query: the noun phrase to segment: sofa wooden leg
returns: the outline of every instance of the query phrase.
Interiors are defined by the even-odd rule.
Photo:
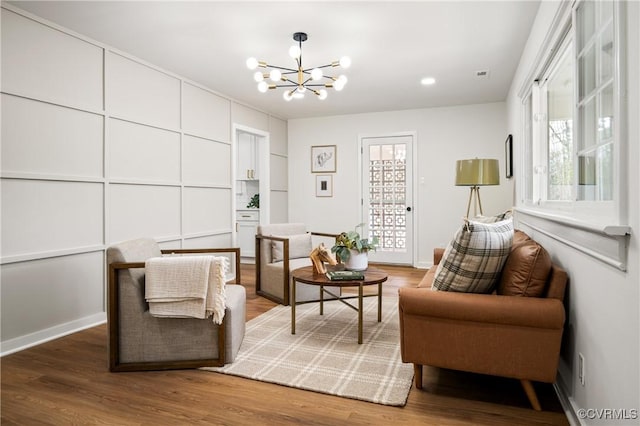
[[[419,364],[414,364],[414,379],[415,385],[417,389],[422,389],[422,376],[423,366]]]
[[[533,408],[537,411],[541,411],[541,406],[538,399],[534,388],[530,380],[526,380],[522,379],[520,381],[523,388]]]

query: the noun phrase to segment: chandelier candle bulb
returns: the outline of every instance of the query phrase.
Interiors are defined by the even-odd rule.
[[[282,75],[280,71],[276,69],[270,71],[269,76],[270,79],[275,82],[281,80],[281,77]]]
[[[255,73],[254,74],[254,79],[256,82],[260,82],[264,80],[264,76],[262,72],[258,71]]]
[[[351,59],[348,56],[344,56],[340,59],[339,64],[340,66],[345,69],[350,67],[351,63]]]
[[[253,57],[247,59],[246,64],[249,69],[254,70],[259,67],[267,68],[269,72],[255,72],[253,77],[258,84],[258,90],[265,94],[269,89],[286,88],[282,98],[287,102],[294,98],[299,99],[303,98],[307,88],[321,100],[328,98],[328,92],[324,88],[332,88],[337,91],[343,90],[348,78],[342,74],[338,77],[323,74],[323,68],[334,67],[349,68],[352,60],[347,56],[341,57],[339,61],[334,61],[324,65],[308,68],[303,67],[302,60],[302,43],[308,39],[307,33],[297,32],[293,34],[293,38],[299,45],[290,46],[289,55],[295,60],[296,68],[283,67],[270,64],[265,61],[260,61]],[[268,79],[277,84],[268,84],[264,79]],[[323,88],[321,91],[315,88]]]
[[[318,68],[314,68],[311,72],[311,74],[312,80],[316,81],[321,79],[323,76],[322,70]]]
[[[289,50],[289,54],[292,58],[297,59],[300,57],[301,53],[301,48],[295,45],[292,45]]]
[[[247,59],[246,64],[249,69],[253,70],[257,68],[258,66],[258,62],[256,58],[252,57],[251,57]]]

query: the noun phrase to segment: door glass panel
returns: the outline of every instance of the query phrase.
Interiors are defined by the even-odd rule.
[[[379,246],[378,251],[406,251],[406,192],[407,188],[406,181],[406,144],[397,144],[373,145],[369,147],[369,228],[371,237],[377,236],[379,240]]]

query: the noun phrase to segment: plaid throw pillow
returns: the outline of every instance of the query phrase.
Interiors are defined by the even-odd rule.
[[[506,220],[512,218],[512,210],[508,210],[503,213],[499,214],[495,216],[476,216],[470,220],[474,222],[489,223],[494,223]]]
[[[479,293],[486,293],[491,292],[496,284],[503,266],[510,252],[514,231],[512,218],[494,223],[483,223],[471,221],[464,224],[456,234],[446,249],[442,259],[437,268],[432,286],[433,290]]]

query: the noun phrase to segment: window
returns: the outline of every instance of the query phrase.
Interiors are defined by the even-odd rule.
[[[577,102],[577,112],[580,122],[580,127],[577,150],[578,188],[577,200],[613,201],[614,141],[613,126],[614,114],[614,60],[615,50],[613,34],[613,2],[609,1],[594,2],[585,0],[576,10],[576,21],[579,35],[577,41],[577,73],[579,80],[579,90]]]
[[[626,225],[626,197],[624,161],[626,146],[621,120],[625,113],[622,95],[625,89],[623,27],[620,23],[625,11],[626,2],[602,0],[579,0],[574,2],[561,2],[551,27],[538,55],[538,59],[521,89],[523,139],[521,179],[519,186],[519,225],[532,229],[623,271],[627,268],[630,227]]]
[[[620,224],[619,209],[620,201],[618,157],[621,151],[621,141],[618,121],[621,116],[619,104],[620,71],[616,66],[620,49],[617,25],[620,2],[587,0],[577,2],[566,18],[564,25],[558,32],[550,54],[539,67],[530,88],[523,97],[524,158],[523,165],[524,180],[522,190],[524,205],[562,215],[571,220],[577,219],[600,225]]]

